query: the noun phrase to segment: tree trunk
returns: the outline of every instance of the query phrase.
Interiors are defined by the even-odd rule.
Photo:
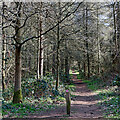
[[[60,50],[60,23],[59,25],[60,17],[60,2],[58,2],[59,11],[58,20],[57,33],[57,54],[56,52],[57,56],[56,55],[57,64],[56,77],[56,90],[58,90],[59,84],[59,76],[60,78],[59,73],[59,57],[60,53],[59,55],[60,51],[59,48]]]
[[[46,68],[47,72],[50,72],[50,68],[49,59],[48,55],[49,57],[48,49],[50,48],[47,48],[47,54],[46,55],[47,61],[46,65],[47,69]]]
[[[90,75],[90,66],[89,53],[89,45],[88,47],[89,43],[88,45],[88,39],[87,41],[88,37],[88,32],[87,34],[88,30],[88,10],[86,5],[86,43],[87,57],[87,76],[89,79]]]
[[[62,50],[60,53],[60,80],[64,81],[64,76],[63,78],[64,70],[64,60]]]
[[[117,20],[116,18],[117,22],[117,41],[118,39],[119,41],[120,37],[120,2],[117,2]],[[116,44],[117,44],[118,51],[120,46],[120,44],[119,46],[120,42],[118,41],[117,42]]]
[[[42,36],[40,38],[39,45],[40,43],[39,54],[39,75],[42,76],[43,76],[43,49]],[[40,34],[41,36],[41,31]]]
[[[15,31],[16,35],[15,39],[16,43],[15,50],[15,81],[14,90],[13,103],[21,103],[22,101],[22,97],[21,82],[21,47],[20,43],[21,41],[20,34],[20,30],[18,30],[20,25],[20,18],[19,20],[20,16],[20,12],[19,11],[18,16],[16,20],[16,24]],[[17,2],[16,1],[17,8],[20,7],[21,9],[21,3]]]
[[[56,76],[56,90],[58,90],[59,82],[59,49],[60,45],[59,34],[59,25],[58,23],[57,34],[57,53],[56,57],[57,63]]]
[[[41,33],[42,35],[42,21],[41,12],[42,6],[42,2],[40,2],[40,12],[37,17],[39,25],[38,33],[37,31],[38,36],[40,36],[38,39],[38,54],[37,67],[37,78],[39,79],[40,76],[43,76],[43,62],[44,64],[43,59],[43,43],[42,38],[43,40]]]
[[[84,57],[83,66],[84,73],[84,77],[86,77],[86,53],[84,53]],[[85,8],[83,6],[83,24],[85,27],[85,18],[86,20],[85,13]],[[84,40],[84,52],[86,49],[86,40]]]
[[[14,90],[13,103],[18,103],[22,102],[22,97],[21,84],[21,47],[19,46],[20,47],[16,46],[15,53],[15,83]]]
[[[79,60],[78,63],[79,75],[81,74],[80,64]]]
[[[116,22],[116,15],[114,14],[116,14],[115,10],[116,6],[116,2],[114,2],[113,7],[113,13],[114,25],[114,33],[113,40],[115,44],[116,51],[118,51],[118,46],[117,35]]]
[[[53,45],[53,50],[52,63],[52,74],[55,76],[56,73],[55,72],[56,65],[55,64],[55,45]]]
[[[2,28],[1,30],[2,26],[2,23],[3,25],[2,20],[2,16],[0,16],[0,58],[3,56],[2,55],[2,41],[1,37],[2,39],[2,33],[1,35],[2,32]],[[3,87],[2,89],[2,85],[0,85],[0,102],[1,106],[0,115],[1,120],[2,118],[2,99],[3,101],[2,91]],[[2,81],[1,75],[2,77],[2,70],[1,72],[2,66],[0,65],[0,80]],[[0,1],[0,9],[2,12],[3,2],[3,1]],[[1,58],[0,61],[0,63],[2,63],[2,59]]]
[[[100,75],[100,47],[99,34],[99,23],[98,19],[99,21],[98,14],[98,6],[97,8],[97,40],[98,52],[98,75]]]
[[[65,57],[65,72],[66,80],[69,84],[69,79],[70,81],[69,76],[69,68],[68,57]]]
[[[83,63],[84,75],[85,78],[86,76],[86,65],[85,60]],[[84,59],[85,59],[86,56],[84,54]]]
[[[6,50],[5,37],[5,33],[3,29],[2,27],[2,87],[3,93],[6,88],[5,79],[6,75],[5,70],[6,65],[5,58]],[[2,6],[3,12],[4,15],[4,1]],[[2,18],[2,26],[3,28],[3,24],[4,20],[2,16]]]
[[[65,70],[66,82],[69,82],[70,78],[69,80],[69,68],[68,55],[67,49],[68,47],[68,43],[69,42],[65,41],[65,48],[66,52],[65,59]]]

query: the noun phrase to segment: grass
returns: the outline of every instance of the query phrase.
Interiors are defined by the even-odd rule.
[[[13,104],[13,103],[9,101],[10,102],[3,102],[2,109],[2,113],[4,119],[4,117],[8,117],[11,118],[9,117],[20,118],[26,117],[30,114],[34,114],[38,113],[42,111],[51,110],[49,109],[54,109],[59,106],[62,106],[63,104],[63,103],[61,104],[60,102],[66,101],[65,100],[65,98],[59,96],[54,100],[49,99],[51,98],[43,99],[39,100],[41,101],[35,100],[33,101],[32,99],[32,102],[30,102],[26,100],[25,99],[23,103],[21,103]],[[57,102],[60,103],[60,104],[56,104],[53,102]]]
[[[104,110],[104,114],[106,118],[120,118],[120,98],[117,93],[115,88],[117,87],[115,86],[113,87],[108,88],[110,89],[103,90],[103,92],[99,93],[99,95],[101,99],[102,103],[101,101],[100,106],[101,104]]]
[[[63,96],[57,95],[59,96],[57,96],[53,99],[49,97],[44,98],[42,97],[38,99],[34,99],[32,98],[28,99],[28,97],[22,101],[24,102],[19,104],[14,104],[10,101],[3,101],[2,108],[2,112],[3,118],[7,118],[5,117],[10,118],[12,117],[17,118],[21,118],[29,116],[31,114],[35,114],[39,113],[38,114],[42,111],[46,111],[51,109],[55,109],[57,107],[65,105],[65,97]],[[70,85],[66,85],[66,86],[70,91],[70,93],[75,90],[75,85],[71,83]]]
[[[117,119],[120,118],[120,98],[117,93],[116,90],[117,90],[117,86],[110,86],[106,85],[106,83],[102,80],[99,78],[93,78],[89,80],[83,80],[87,85],[89,89],[93,90],[94,91],[99,93],[100,100],[99,104],[101,105],[103,109],[105,119],[106,118],[113,118]]]

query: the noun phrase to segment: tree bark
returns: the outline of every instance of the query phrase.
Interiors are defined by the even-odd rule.
[[[16,25],[15,30],[16,36],[15,39],[16,43],[15,47],[16,45],[15,50],[15,81],[14,90],[13,103],[21,103],[22,101],[22,97],[21,82],[21,47],[20,43],[21,41],[20,34],[20,30],[18,30],[20,26],[20,15],[21,17],[20,12],[19,10],[18,17],[16,19]],[[21,9],[21,3],[17,2],[16,1],[17,8],[20,7]]]
[[[55,50],[55,45],[53,45],[53,50],[52,63],[52,74],[55,76],[56,73],[55,72],[56,65],[55,64],[55,52],[54,54]]]
[[[37,78],[39,79],[40,76],[43,76],[43,62],[44,64],[43,59],[43,43],[42,38],[43,40],[42,35],[42,21],[41,12],[38,17],[38,21],[40,30],[38,30],[38,36],[40,36],[38,39],[38,68],[37,72],[38,70],[37,74],[38,72]],[[40,4],[40,13],[41,11],[42,5],[42,1]]]
[[[116,22],[116,15],[114,14],[116,14],[115,10],[116,6],[116,2],[114,2],[113,7],[113,13],[114,25],[114,33],[113,40],[115,44],[116,51],[118,51],[118,46],[117,35]]]
[[[49,59],[48,55],[49,57],[48,49],[49,49],[48,47],[46,52],[48,53],[46,55],[47,61],[46,65],[47,69],[46,68],[47,72],[50,72],[50,68]]]
[[[16,46],[15,53],[15,83],[14,90],[13,103],[21,103],[22,101],[22,97],[21,84],[21,47],[20,46]]]
[[[80,64],[79,60],[78,63],[79,75],[81,74]]]
[[[59,51],[60,47],[60,22],[59,24],[60,18],[60,2],[58,2],[59,11],[58,20],[57,33],[57,54],[56,52],[57,56],[56,54],[57,65],[56,76],[56,90],[58,90],[59,84],[59,77],[60,79],[59,72],[59,67],[60,59],[59,61],[60,49]]]
[[[65,70],[66,82],[69,82],[70,78],[69,80],[69,68],[68,55],[67,49],[68,45],[67,41],[65,41],[65,47],[66,51],[65,60]]]
[[[56,90],[58,90],[59,82],[59,53],[60,41],[59,36],[60,32],[59,34],[60,30],[59,32],[60,28],[59,30],[59,25],[58,23],[57,34],[57,54],[56,52],[57,56],[56,54],[57,65],[56,76]]]
[[[98,19],[99,21],[98,14],[98,6],[97,8],[97,40],[98,52],[98,75],[100,75],[100,47],[99,34],[99,23]]]
[[[5,69],[6,65],[5,58],[6,50],[5,37],[5,33],[3,28],[3,24],[4,20],[2,16],[2,87],[3,93],[6,88],[5,80],[6,74]],[[3,15],[4,13],[4,1],[2,5]]]
[[[88,30],[88,11],[87,7],[89,6],[86,6],[86,43],[87,57],[87,76],[89,79],[90,75],[90,66],[89,53],[89,48],[88,39],[87,41],[88,37],[88,32],[87,34]],[[86,2],[86,4],[87,4],[87,3]]]

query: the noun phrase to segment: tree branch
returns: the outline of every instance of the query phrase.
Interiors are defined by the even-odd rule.
[[[35,36],[28,38],[21,43],[21,45],[22,45],[28,41],[32,39],[41,37],[41,35],[45,35],[46,34],[50,31],[57,27],[58,25],[58,24],[62,23],[65,19],[69,17],[77,11],[80,6],[83,2],[80,2],[76,8],[73,12],[68,12],[64,18],[57,23],[55,24],[57,25],[55,25],[43,33],[39,36]]]

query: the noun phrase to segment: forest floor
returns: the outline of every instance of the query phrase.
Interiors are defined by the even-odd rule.
[[[40,112],[39,114],[35,114],[27,116],[27,118],[44,118],[51,119],[53,118],[60,119],[64,118],[69,119],[76,119],[81,118],[80,120],[84,119],[85,118],[91,118],[91,119],[92,120],[92,118],[100,119],[104,120],[103,119],[103,114],[100,106],[98,106],[99,98],[97,94],[98,93],[96,93],[92,91],[87,88],[86,83],[83,83],[82,80],[77,79],[77,75],[73,73],[72,78],[72,79],[74,83],[76,88],[74,92],[72,92],[72,95],[73,97],[71,101],[71,115],[69,116],[66,115],[66,106],[60,106],[54,109],[53,109],[46,111]]]

